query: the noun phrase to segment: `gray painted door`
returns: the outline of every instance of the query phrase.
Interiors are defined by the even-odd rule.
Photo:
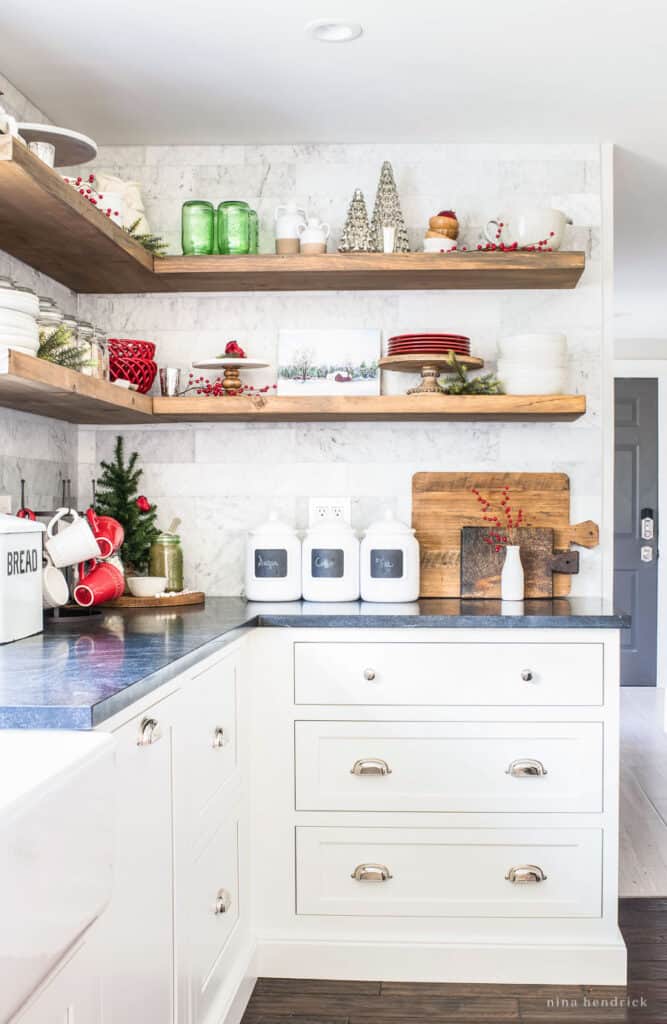
[[[623,633],[621,655],[621,685],[640,686],[656,686],[657,648],[658,430],[658,392],[656,379],[618,379],[615,383],[615,545],[614,598],[616,606],[632,615],[632,627]]]

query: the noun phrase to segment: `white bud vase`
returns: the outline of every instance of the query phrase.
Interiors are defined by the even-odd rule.
[[[516,545],[507,545],[505,559],[501,574],[501,597],[503,601],[523,601],[525,585],[523,568],[520,556],[520,547]]]

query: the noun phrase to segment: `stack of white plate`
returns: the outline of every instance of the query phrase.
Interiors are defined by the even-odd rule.
[[[39,348],[39,337],[36,317],[39,312],[39,303],[36,295],[31,289],[15,285],[9,277],[0,277],[0,344],[34,355]]]
[[[567,384],[567,339],[563,333],[531,333],[509,336],[499,342],[499,354],[497,375],[503,383],[507,394],[559,394],[565,391]]]

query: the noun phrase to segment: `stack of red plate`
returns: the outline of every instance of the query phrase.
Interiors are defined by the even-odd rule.
[[[387,355],[391,356],[398,355],[409,355],[419,353],[445,354],[451,351],[459,355],[470,355],[470,339],[465,336],[455,334],[435,333],[427,333],[425,334],[410,334],[391,337],[388,341]]]

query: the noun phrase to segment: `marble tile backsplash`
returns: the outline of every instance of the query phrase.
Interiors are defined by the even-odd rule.
[[[476,244],[480,227],[512,200],[558,206],[575,218],[565,245],[587,251],[587,270],[574,291],[202,294],[79,297],[80,312],[123,336],[156,339],[161,363],[190,368],[191,361],[220,352],[225,341],[235,337],[253,356],[271,363],[272,369],[255,372],[248,381],[260,385],[274,382],[279,328],[379,327],[384,337],[408,331],[443,329],[470,334],[474,348],[493,368],[499,336],[521,330],[559,329],[569,336],[569,389],[587,395],[588,415],[573,423],[440,423],[184,424],[124,432],[129,448],[140,451],[145,472],[142,488],[159,505],[162,522],[181,516],[188,582],[212,594],[242,594],[245,530],[265,518],[272,507],[302,530],[306,526],[309,495],[350,495],[354,527],[361,529],[387,506],[408,521],[412,475],[419,470],[486,470],[563,471],[571,477],[573,520],[600,519],[602,447],[600,416],[602,328],[600,246],[600,153],[596,145],[371,145],[244,147],[102,147],[95,167],[141,183],[151,228],[167,239],[173,252],[180,252],[180,206],[187,198],[246,199],[260,212],[262,252],[273,250],[273,208],[291,196],[332,224],[333,245],[337,243],[353,188],[362,187],[371,210],[382,160],[392,159],[412,246],[419,247],[429,215],[446,206],[458,210],[465,243]],[[116,430],[104,428],[80,431],[80,490],[87,489],[100,459],[110,455]],[[583,551],[581,575],[574,578],[573,593],[592,594],[600,592],[600,551]],[[408,386],[404,375],[384,374],[383,392],[400,393]]]

